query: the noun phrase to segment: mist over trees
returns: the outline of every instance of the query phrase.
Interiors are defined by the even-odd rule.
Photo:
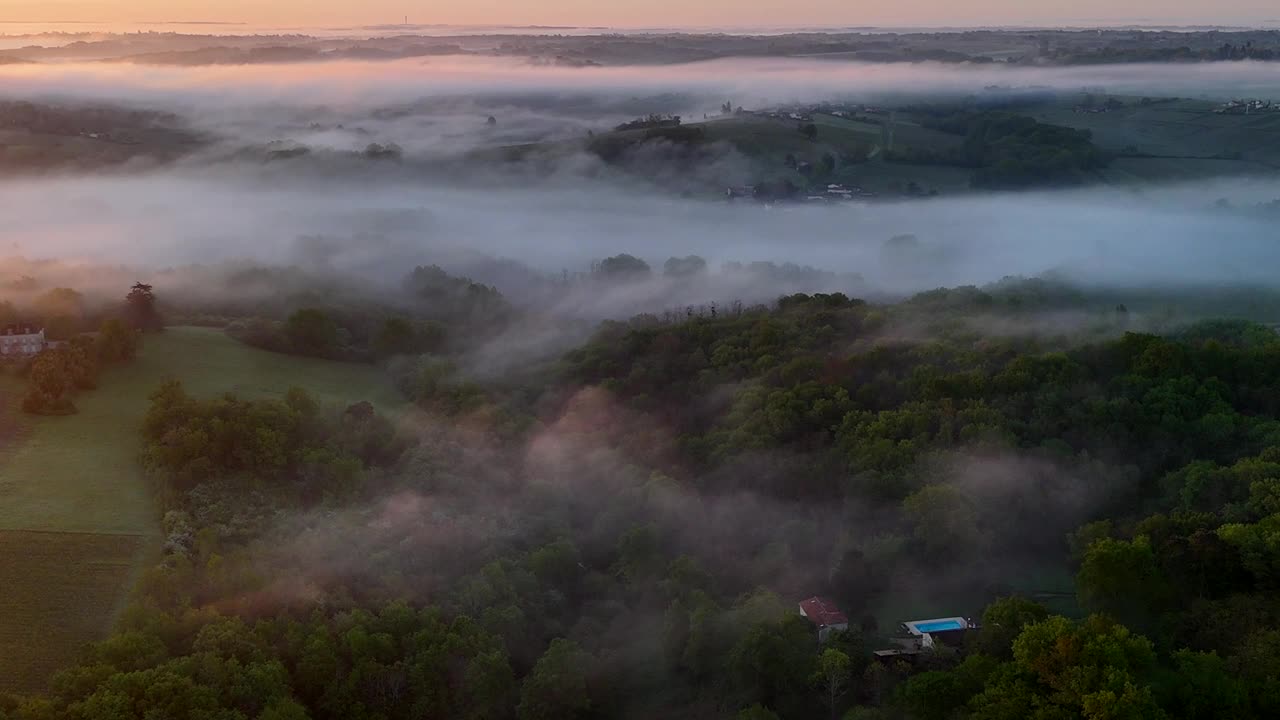
[[[840,294],[793,295],[762,307],[731,304],[607,324],[557,363],[497,381],[477,381],[466,373],[466,346],[414,347],[426,315],[398,308],[371,324],[370,342],[414,408],[394,419],[367,402],[329,407],[300,387],[279,398],[195,397],[177,381],[159,384],[141,427],[145,465],[159,483],[166,549],[116,633],[57,679],[45,701],[0,705],[11,717],[97,717],[99,706],[159,703],[146,687],[185,688],[162,697],[231,716],[413,716],[438,711],[493,717],[607,717],[672,712],[691,717],[973,717],[1045,707],[1076,714],[1107,697],[1143,716],[1193,717],[1226,706],[1239,716],[1267,717],[1265,646],[1209,630],[1250,606],[1259,633],[1267,628],[1265,537],[1274,433],[1274,331],[1245,322],[1192,323],[1162,334],[1136,332],[1115,298],[1039,280],[1010,280],[995,286],[933,291],[899,303],[868,302]],[[526,309],[508,306],[496,291],[425,265],[407,274],[403,302],[425,299],[446,339],[495,308],[518,324]],[[907,596],[981,619],[962,647],[907,663],[877,658]],[[351,310],[336,302],[328,311],[303,305],[284,317],[282,353],[333,344]],[[1080,609],[1067,618],[1028,598],[1010,580],[1048,566],[1074,573]],[[851,618],[850,628],[821,645],[794,603],[816,592],[832,597]],[[648,282],[649,264],[627,254],[602,261],[593,282]],[[1069,308],[1090,308],[1091,322],[1044,333],[1046,319]],[[706,271],[699,257],[672,257],[663,274],[696,279]],[[992,334],[998,322],[1020,318],[1041,331]],[[120,354],[123,322],[98,336]],[[1063,676],[1086,678],[1062,691]]]
[[[51,513],[41,488],[71,486],[74,513],[113,495],[156,509],[131,560],[34,554],[65,574],[128,576],[110,631],[78,616],[52,618],[94,640],[43,683],[0,693],[0,720],[602,719],[606,718],[924,720],[1016,718],[1266,718],[1280,715],[1280,289],[1275,285],[1273,91],[1275,38],[1263,32],[967,32],[961,33],[477,37],[229,37],[217,48],[180,33],[149,33],[0,51],[36,65],[0,69],[7,101],[0,103],[6,257],[0,261],[0,323],[42,327],[50,346],[0,362],[0,492]],[[42,446],[75,457],[94,426],[68,424],[92,414],[128,452],[87,468],[111,482],[58,475],[63,455],[37,466],[50,477],[6,478],[11,458]],[[6,660],[47,639],[39,623],[1,637]],[[143,378],[148,392],[91,409],[109,383]],[[206,373],[203,348],[233,349],[237,367]],[[75,592],[50,584],[12,597],[60,601]],[[159,355],[194,337],[207,342],[171,364]],[[3,528],[5,537],[101,533]],[[918,618],[947,618],[955,629],[907,629]],[[833,608],[827,621],[801,611],[808,598]]]

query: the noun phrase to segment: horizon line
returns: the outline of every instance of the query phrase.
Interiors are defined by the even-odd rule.
[[[0,19],[0,25],[62,25],[213,26],[217,25],[252,28],[265,30],[326,31],[393,30],[399,28],[434,28],[438,29],[580,31],[692,34],[717,34],[734,35],[765,31],[796,33],[826,33],[907,30],[929,31],[948,30],[1127,30],[1162,29],[1249,30],[1272,31],[1280,29],[1280,17],[1272,19],[1233,23],[1187,22],[1160,22],[1149,19],[1128,21],[1077,19],[1070,22],[941,24],[892,23],[855,25],[847,24],[793,24],[727,26],[705,25],[663,26],[659,25],[597,25],[470,23],[418,23],[328,24],[306,25],[283,23],[257,23],[227,20],[28,20]]]

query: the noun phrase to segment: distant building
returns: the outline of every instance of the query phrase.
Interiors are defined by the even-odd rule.
[[[44,329],[28,324],[14,324],[0,328],[0,357],[31,357],[43,351],[47,346]]]
[[[818,633],[819,642],[825,642],[833,631],[844,631],[848,629],[848,619],[833,602],[828,599],[815,596],[799,603],[800,614],[816,626]]]
[[[873,657],[881,661],[902,660],[913,662],[915,657],[926,652],[919,638],[913,637],[893,637],[888,639],[890,647],[873,651]]]
[[[841,184],[829,184],[826,189],[826,196],[835,200],[852,200],[857,195],[861,194],[861,188],[849,188]]]

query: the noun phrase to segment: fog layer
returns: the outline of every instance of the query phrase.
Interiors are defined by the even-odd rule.
[[[275,165],[196,156],[169,169],[0,181],[0,206],[7,208],[0,249],[9,254],[155,267],[233,260],[296,264],[393,282],[416,264],[438,263],[459,272],[458,258],[478,255],[513,259],[548,277],[588,270],[592,261],[621,253],[636,255],[658,268],[668,256],[702,255],[713,269],[728,261],[808,264],[839,276],[808,288],[726,282],[677,293],[666,281],[610,287],[608,297],[583,297],[570,304],[612,317],[685,303],[769,299],[779,291],[834,290],[899,294],[938,286],[990,282],[1005,276],[1053,272],[1088,283],[1271,283],[1279,251],[1267,218],[1212,207],[1219,197],[1244,206],[1280,198],[1280,181],[1228,181],[1132,190],[1109,187],[1071,192],[951,196],[922,202],[780,207],[681,199],[609,175],[586,158],[549,176],[471,171],[463,178],[413,153],[585,133],[648,109],[713,110],[726,100],[747,106],[888,95],[951,96],[979,92],[991,85],[1226,97],[1280,91],[1275,65],[1246,62],[1190,65],[1137,65],[1042,69],[930,64],[873,65],[798,59],[751,59],[651,68],[558,68],[498,59],[440,58],[425,61],[165,68],[101,64],[23,65],[0,68],[0,97],[133,104],[180,113],[184,121],[231,146],[282,140],[343,152],[373,141],[395,141],[419,162]],[[918,241],[886,248],[887,239],[912,234]],[[480,276],[517,296],[520,290]],[[485,129],[489,111],[501,117]]]
[[[548,276],[586,270],[593,260],[628,252],[659,268],[668,256],[702,255],[713,268],[730,261],[788,262],[863,276],[870,287],[887,292],[906,292],[946,285],[987,283],[1005,276],[1055,272],[1079,281],[1098,283],[1272,283],[1280,253],[1269,218],[1215,209],[1213,200],[1225,197],[1238,204],[1280,198],[1280,181],[1198,183],[1138,192],[1109,188],[1069,192],[979,196],[864,205],[773,207],[679,199],[583,181],[560,180],[537,187],[450,187],[440,183],[282,180],[240,171],[170,171],[136,175],[0,182],[0,202],[8,211],[0,246],[9,254],[157,267],[241,259],[329,268],[395,280],[405,268],[474,253],[517,260]],[[887,249],[888,238],[913,233],[919,243]]]

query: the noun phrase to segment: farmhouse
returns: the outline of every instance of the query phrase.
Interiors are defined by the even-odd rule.
[[[28,324],[14,324],[0,328],[0,357],[28,357],[36,355],[45,349],[47,345],[44,329]]]
[[[848,619],[833,602],[828,599],[815,596],[799,603],[800,614],[816,626],[818,633],[819,642],[825,642],[833,631],[844,631],[848,629]]]

